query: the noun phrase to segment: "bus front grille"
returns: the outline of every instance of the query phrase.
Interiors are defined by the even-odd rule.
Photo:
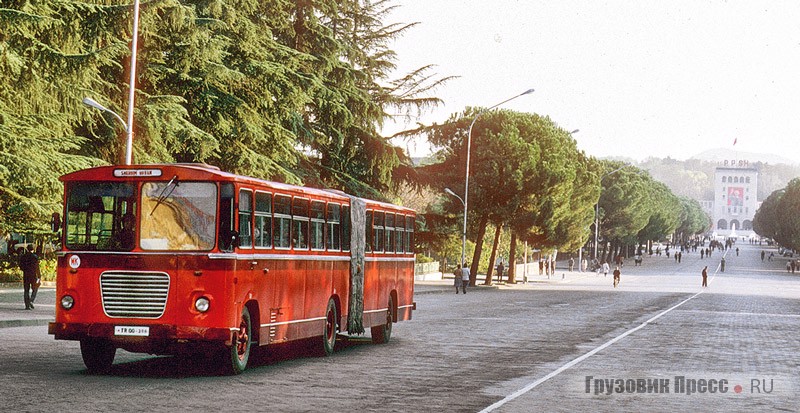
[[[170,282],[169,274],[158,272],[105,272],[101,274],[100,283],[104,311],[110,317],[139,318],[160,318],[164,312],[168,295]]]

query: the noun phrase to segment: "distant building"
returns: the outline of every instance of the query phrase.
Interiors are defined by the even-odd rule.
[[[714,186],[714,199],[712,205],[707,201],[701,203],[704,208],[712,208],[708,212],[712,219],[712,233],[717,236],[730,237],[757,237],[753,229],[753,218],[760,204],[757,199],[758,177],[758,170],[750,167],[748,161],[726,161],[715,169]]]

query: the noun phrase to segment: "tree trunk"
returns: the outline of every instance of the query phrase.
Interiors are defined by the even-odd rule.
[[[516,261],[515,257],[516,253],[516,246],[517,238],[516,234],[513,230],[511,233],[511,241],[509,255],[508,270],[507,268],[508,276],[508,284],[516,284],[515,277],[515,273]]]
[[[484,285],[492,285],[492,278],[494,266],[495,261],[500,237],[502,229],[502,225],[497,225],[496,228],[491,254],[490,253],[489,267],[487,271],[487,275],[484,282]]]
[[[475,251],[474,252],[472,262],[470,266],[470,286],[476,286],[476,281],[478,266],[482,252],[483,240],[486,231],[486,227],[488,223],[488,215],[483,215],[480,219],[476,241]]]

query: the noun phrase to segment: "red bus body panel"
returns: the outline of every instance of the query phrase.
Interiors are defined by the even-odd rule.
[[[351,257],[349,251],[317,251],[251,247],[222,251],[216,246],[210,251],[145,251],[138,246],[129,252],[68,250],[65,238],[58,259],[55,322],[50,324],[49,331],[56,339],[79,340],[92,337],[108,339],[117,347],[132,351],[156,354],[172,354],[196,347],[230,345],[244,305],[250,310],[257,344],[266,345],[322,335],[328,300],[334,299],[339,310],[341,331],[347,330],[351,282],[350,269]],[[109,166],[80,171],[61,177],[64,182],[164,182],[175,176],[182,181],[231,182],[236,188],[295,196],[344,205],[349,205],[350,197],[335,192],[276,183],[234,175],[201,165],[163,165]],[[394,304],[393,317],[395,321],[410,320],[413,308],[414,252],[373,254],[368,252],[365,257],[363,327],[385,324],[390,297]],[[110,315],[104,306],[101,279],[104,275],[153,276],[168,279],[168,291],[163,313],[157,318],[117,317]],[[115,327],[148,327],[147,337],[115,335]],[[384,208],[413,218],[414,212],[410,209],[367,200],[367,208]],[[114,171],[150,171],[159,170],[159,176],[116,176]],[[195,300],[205,296],[210,302],[209,311],[201,312],[195,308]],[[67,295],[74,298],[74,306],[67,311],[58,302]]]

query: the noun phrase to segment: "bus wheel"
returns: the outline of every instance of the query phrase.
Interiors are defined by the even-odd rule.
[[[226,369],[229,374],[240,374],[245,370],[249,359],[250,351],[252,330],[250,313],[247,307],[243,307],[238,330],[233,337],[233,341],[229,349],[227,349],[225,360],[225,365]]]
[[[393,302],[391,296],[389,299],[388,306],[385,323],[381,325],[371,327],[371,334],[372,342],[376,344],[384,344],[388,343],[391,337],[392,328],[393,322],[392,314],[393,306]]]
[[[338,330],[338,315],[335,303],[333,299],[329,299],[326,312],[326,316],[323,333],[323,354],[326,356],[330,356],[334,351],[335,344]]]
[[[90,373],[95,374],[108,372],[112,366],[115,355],[116,349],[111,342],[101,339],[85,338],[80,341],[80,348],[82,357],[85,365]]]

